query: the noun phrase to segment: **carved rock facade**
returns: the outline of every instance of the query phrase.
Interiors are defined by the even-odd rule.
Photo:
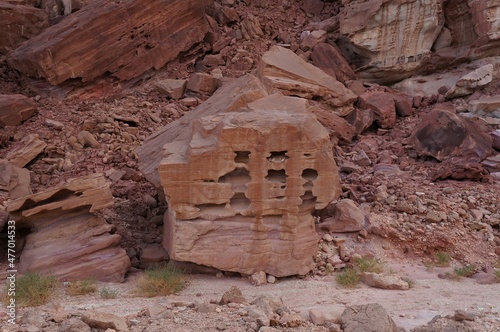
[[[176,141],[164,146],[165,157],[160,163],[159,172],[163,188],[169,204],[164,223],[164,244],[172,259],[211,266],[221,270],[238,272],[249,275],[261,270],[278,277],[307,273],[313,265],[312,259],[317,247],[317,237],[311,212],[315,208],[321,209],[339,195],[339,181],[328,132],[307,109],[305,99],[272,95],[253,102],[237,111],[197,118],[194,123],[192,135],[184,141]]]

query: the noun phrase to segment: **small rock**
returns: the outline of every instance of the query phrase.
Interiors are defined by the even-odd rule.
[[[281,326],[290,327],[297,327],[301,325],[304,321],[303,317],[298,313],[286,313],[279,318],[279,323]]]
[[[211,75],[204,73],[193,73],[190,77],[187,84],[187,89],[191,91],[197,92],[202,94],[206,94],[210,95],[214,93],[217,88],[217,79]]]
[[[57,331],[60,332],[91,332],[91,328],[81,320],[77,318],[73,317],[62,322],[60,326]]]
[[[140,268],[145,269],[151,266],[159,263],[168,261],[169,258],[168,253],[161,244],[149,244],[144,246],[140,252]]]
[[[217,308],[217,305],[215,304],[207,303],[203,303],[196,307],[196,311],[202,313],[215,313]]]
[[[454,315],[453,318],[456,321],[463,321],[465,320],[470,321],[474,321],[475,319],[475,315],[472,313],[464,311],[465,310],[456,310]]]
[[[230,303],[241,303],[239,304],[246,302],[246,300],[241,291],[237,286],[232,286],[230,290],[225,292],[222,297],[219,303],[219,304],[224,305]]]
[[[168,97],[177,100],[181,98],[184,94],[187,84],[187,80],[181,79],[165,79],[155,83],[155,87],[162,93],[163,93]]]
[[[45,123],[46,123],[48,127],[58,130],[60,130],[64,128],[64,125],[60,122],[55,120],[49,119],[45,119]]]
[[[479,272],[475,274],[471,277],[479,284],[494,284],[498,282],[500,282],[499,281],[495,274],[491,273],[481,272]]]
[[[113,314],[98,312],[92,311],[94,312],[88,312],[83,314],[82,319],[86,324],[93,328],[100,329],[107,329],[109,328],[114,329],[119,332],[128,331],[128,327],[125,318],[117,316]]]
[[[341,323],[342,327],[345,332],[364,331],[374,331],[395,332],[399,331],[395,323],[384,308],[379,303],[371,303],[371,304],[351,306],[345,309],[341,317]]]
[[[324,325],[325,323],[325,316],[323,312],[317,309],[311,309],[309,312],[309,316],[313,324],[318,325]]]
[[[333,237],[331,235],[327,233],[328,234],[324,234],[323,236],[323,240],[327,242],[331,242],[333,241]]]
[[[276,281],[276,277],[272,276],[273,275],[268,275],[267,278],[267,283],[274,284]]]
[[[77,141],[84,147],[88,147],[97,148],[101,145],[99,143],[90,132],[86,131],[80,131],[77,136]]]
[[[259,286],[263,285],[267,283],[266,273],[264,271],[260,271],[251,275],[250,278],[251,283],[255,286]]]

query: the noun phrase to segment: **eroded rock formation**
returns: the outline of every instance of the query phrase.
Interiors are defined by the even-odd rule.
[[[50,25],[48,15],[44,10],[32,7],[33,6],[17,5],[2,1],[0,1],[0,54],[4,54],[16,48],[21,43],[41,32]]]
[[[52,26],[23,44],[12,53],[9,61],[9,65],[29,76],[46,78],[51,84],[59,84],[71,78],[81,78],[84,82],[92,80],[104,74],[108,73],[122,80],[132,79],[153,68],[158,69],[203,39],[208,29],[204,13],[204,9],[212,0],[190,1],[127,0],[122,2],[95,2],[68,16],[58,24]]]
[[[237,110],[196,118],[191,135],[185,139],[164,145],[164,158],[159,165],[159,174],[169,205],[164,224],[164,244],[172,259],[211,266],[221,270],[240,272],[246,274],[263,271],[278,277],[306,273],[311,269],[317,245],[317,237],[311,212],[314,208],[321,209],[339,195],[339,181],[328,132],[306,108],[306,99],[272,95],[251,103]]]
[[[278,89],[285,95],[294,96],[311,99],[315,98],[323,100],[337,113],[342,116],[347,115],[353,108],[353,104],[356,99],[356,95],[333,77],[327,74],[319,68],[303,60],[292,51],[282,47],[274,46],[268,52],[264,53],[258,67],[259,77],[269,86]]]
[[[18,125],[33,115],[37,112],[37,107],[35,103],[29,98],[19,94],[13,95],[0,95],[0,128],[6,126],[14,126]]]
[[[375,80],[381,82],[393,82],[409,76],[414,73],[425,64],[432,47],[444,24],[443,9],[440,0],[407,1],[395,0],[351,0],[346,3],[339,18],[341,34],[349,38],[353,51],[363,62],[358,64],[362,69],[357,76],[369,80]]]
[[[119,244],[121,236],[113,233],[113,225],[107,223],[104,218],[93,213],[99,210],[112,205],[112,194],[101,173],[79,178],[59,187],[35,194],[22,197],[11,202],[8,206],[7,210],[16,221],[17,230],[27,228],[32,231],[26,236],[24,249],[21,254],[18,269],[20,273],[35,271],[54,274],[64,280],[73,280],[93,277],[98,280],[118,282],[123,280],[126,272],[130,266],[130,260],[124,249],[120,248]]]

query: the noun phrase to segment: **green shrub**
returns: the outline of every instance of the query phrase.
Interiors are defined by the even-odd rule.
[[[361,278],[357,271],[351,268],[349,268],[337,274],[336,279],[336,281],[340,286],[348,288],[353,288],[360,282]]]
[[[37,306],[45,304],[54,296],[58,283],[56,276],[46,276],[42,275],[37,272],[30,272],[16,278],[16,283],[15,298],[17,307],[24,307]],[[5,293],[4,300],[8,299]]]
[[[450,264],[451,260],[451,256],[447,253],[442,251],[439,251],[434,254],[436,261],[436,266],[443,267],[448,267]]]
[[[471,264],[469,264],[464,266],[459,268],[459,267],[454,268],[454,271],[457,276],[462,277],[471,277],[475,272],[475,266]]]
[[[97,289],[97,287],[95,278],[89,278],[87,279],[80,280],[73,282],[71,282],[68,286],[66,290],[67,294],[73,296],[90,294],[94,293]]]
[[[142,296],[150,297],[159,296],[164,296],[174,294],[182,290],[186,285],[186,277],[179,271],[174,268],[162,265],[158,266],[155,266],[145,271],[143,276],[138,280],[136,288],[136,294]]]
[[[378,273],[382,273],[384,270],[384,266],[375,259],[371,258],[370,259],[362,258],[356,258],[354,261],[354,265],[356,270],[360,273],[367,272]]]
[[[100,291],[100,296],[105,299],[113,299],[117,297],[118,295],[118,291],[114,289],[103,287]]]

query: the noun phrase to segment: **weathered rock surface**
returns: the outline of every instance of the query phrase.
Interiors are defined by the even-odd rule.
[[[360,106],[363,108],[368,108],[374,111],[376,121],[380,126],[382,128],[391,128],[395,125],[396,119],[396,108],[394,98],[392,94],[386,92],[380,91],[369,91],[364,93],[359,97],[360,101]]]
[[[492,140],[491,136],[481,130],[481,128],[471,119],[465,118],[456,114],[452,106],[444,104],[435,107],[428,113],[414,129],[411,136],[411,141],[414,147],[420,155],[424,155],[431,156],[441,161],[450,160],[451,158],[458,159],[469,162],[480,162],[492,153]]]
[[[500,118],[500,95],[495,95],[497,96],[493,96],[470,101],[468,107],[469,112],[473,113],[479,116],[485,117],[489,117]]]
[[[320,224],[320,228],[327,230],[330,232],[355,232],[359,231],[368,225],[368,217],[362,210],[358,208],[354,201],[348,199],[344,199],[336,204],[334,211],[334,216],[327,218]]]
[[[493,64],[487,64],[461,77],[450,90],[446,93],[445,97],[450,99],[456,97],[465,96],[471,94],[478,89],[479,89],[491,82],[493,78]]]
[[[227,271],[234,271],[249,275],[262,271],[277,277],[307,273],[312,267],[318,239],[311,214],[313,208],[321,209],[339,195],[339,182],[328,133],[306,108],[306,99],[272,95],[251,103],[233,112],[227,112],[195,119],[191,137],[164,145],[164,157],[159,166],[159,174],[170,209],[165,214],[163,243],[173,260],[187,261]]]
[[[381,305],[377,303],[373,303],[371,304],[350,306],[344,311],[341,317],[341,323],[344,332],[373,331],[396,332],[398,331],[396,324]]]
[[[194,120],[203,116],[207,116],[214,115],[220,112],[230,112],[238,110],[250,102],[254,101],[268,95],[264,86],[254,75],[245,75],[222,87],[212,96],[202,104],[184,115],[182,119],[168,124],[146,139],[142,145],[136,150],[139,158],[139,168],[143,173],[146,178],[158,188],[161,186],[158,171],[158,167],[163,156],[161,150],[163,145],[172,142],[186,140],[192,136],[192,129],[191,124]]]
[[[313,113],[321,124],[329,131],[330,135],[345,143],[351,142],[355,134],[355,130],[353,126],[347,121],[343,118],[330,111],[318,106],[309,107],[308,109]]]
[[[500,151],[500,129],[496,129],[498,130],[495,130],[490,134],[492,138],[492,147],[498,151]]]
[[[35,103],[29,98],[23,95],[17,94],[15,95],[0,95],[0,127],[9,126],[14,126],[18,125],[23,121],[27,119],[36,113],[37,107]]]
[[[410,285],[405,281],[401,279],[398,275],[390,275],[375,273],[368,272],[364,272],[361,276],[361,280],[366,284],[371,287],[385,289],[408,290]]]
[[[176,100],[181,98],[184,94],[186,88],[187,82],[187,80],[179,79],[165,79],[155,83],[156,88],[161,92],[165,94],[169,97]]]
[[[21,139],[20,144],[17,148],[9,152],[6,158],[14,165],[18,167],[24,167],[43,151],[47,145],[44,141],[40,140],[38,134],[28,134]]]
[[[30,186],[30,174],[29,170],[17,166],[12,164],[8,161],[4,159],[0,159],[0,190],[8,192],[10,198],[14,199],[28,195],[32,194]]]
[[[59,84],[71,78],[81,78],[84,83],[107,73],[122,80],[128,80],[138,76],[151,68],[159,69],[168,62],[176,58],[179,53],[187,50],[194,44],[203,40],[208,27],[204,13],[205,8],[212,0],[194,1],[150,1],[128,0],[123,2],[96,2],[88,5],[23,44],[12,53],[8,61],[10,66],[30,76],[44,78],[52,84]]]
[[[125,318],[120,317],[113,314],[106,313],[94,311],[85,313],[82,317],[82,321],[92,328],[105,330],[109,329],[113,329],[117,331],[117,332],[121,332],[128,331],[128,326]]]
[[[20,5],[11,4],[0,0],[0,54],[4,54],[16,48],[19,44],[40,33],[50,25],[49,18],[47,14],[44,10],[25,5],[18,4]]]
[[[311,57],[313,64],[321,69],[326,73],[334,77],[339,81],[343,83],[347,81],[356,79],[356,75],[336,45],[332,45],[325,43],[317,43],[312,50]]]
[[[169,256],[167,251],[166,251],[161,244],[151,244],[143,247],[140,251],[140,268],[145,269],[156,264],[168,261]]]
[[[302,97],[311,99],[316,98],[320,98],[333,108],[335,112],[342,116],[348,114],[352,109],[353,104],[357,97],[341,83],[318,68],[306,62],[290,50],[277,46],[273,46],[268,52],[264,53],[258,67],[259,76],[263,82],[270,86],[278,89],[285,95]]]
[[[346,3],[339,17],[340,33],[348,38],[355,53],[360,54],[363,62],[359,67],[364,67],[356,74],[362,79],[386,83],[400,80],[413,74],[425,64],[432,47],[444,24],[443,10],[440,0],[409,1],[390,0],[386,1],[372,0],[367,1],[361,0],[353,0]]]
[[[101,174],[96,174],[76,179],[62,186],[20,198],[9,203],[7,210],[15,220],[18,228],[27,228],[33,231],[26,236],[26,243],[21,253],[18,269],[21,273],[36,271],[54,274],[64,280],[73,280],[93,277],[98,280],[118,282],[123,280],[125,274],[130,266],[130,261],[124,249],[119,247],[121,236],[117,234],[111,234],[113,226],[109,224],[101,217],[94,214],[96,211],[112,205],[112,196],[109,188]]]

